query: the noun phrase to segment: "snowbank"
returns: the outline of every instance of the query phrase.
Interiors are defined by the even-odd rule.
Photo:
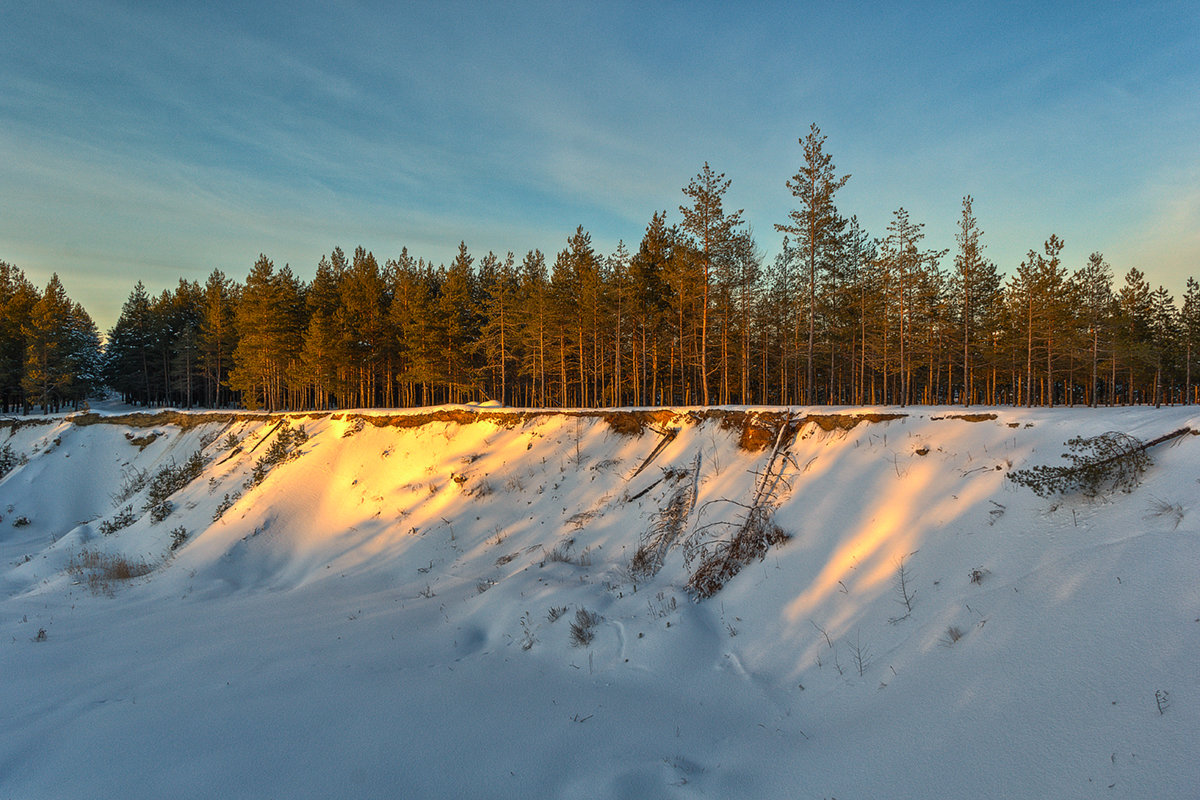
[[[1153,449],[1154,464],[1132,494],[1042,499],[1005,478],[1015,468],[1060,461],[1066,439],[1119,430],[1146,440],[1200,421],[1193,409],[833,409],[612,410],[551,413],[489,406],[414,411],[286,415],[166,412],[82,414],[23,426],[0,420],[0,445],[22,461],[0,480],[1,796],[464,797],[1194,797],[1199,781],[1200,539],[1194,514],[1200,439],[1190,435]],[[696,570],[735,539],[757,507],[782,535],[731,570],[720,592],[697,602]],[[129,579],[111,573],[114,562],[148,570]]]

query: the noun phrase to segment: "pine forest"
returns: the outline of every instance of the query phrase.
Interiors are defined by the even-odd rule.
[[[706,164],[683,190],[678,210],[653,212],[638,245],[600,254],[581,225],[556,254],[472,253],[463,242],[450,265],[437,265],[403,251],[383,262],[360,246],[349,256],[337,247],[321,259],[310,282],[261,255],[241,282],[215,269],[203,284],[186,281],[153,297],[139,281],[104,338],[82,305],[70,299],[56,275],[39,291],[16,266],[0,261],[0,406],[4,411],[61,410],[107,388],[137,404],[286,410],[415,406],[488,400],[524,407],[798,404],[1112,405],[1198,402],[1193,365],[1200,336],[1200,284],[1189,277],[1181,303],[1135,268],[1118,278],[1100,252],[1075,265],[1061,259],[1065,243],[1051,232],[1005,273],[986,256],[986,239],[969,196],[963,198],[953,246],[941,250],[925,241],[922,222],[896,208],[885,231],[868,231],[836,205],[836,194],[851,177],[839,174],[816,125],[800,140],[803,164],[787,182],[795,208],[772,232],[782,236],[778,254],[768,261],[749,222],[724,203],[731,181]]]

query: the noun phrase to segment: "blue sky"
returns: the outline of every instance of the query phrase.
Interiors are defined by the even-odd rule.
[[[682,189],[706,162],[732,180],[726,206],[742,209],[769,256],[780,248],[774,228],[794,205],[785,183],[802,163],[798,139],[816,121],[839,172],[852,174],[837,203],[879,236],[898,206],[926,225],[926,246],[951,249],[962,196],[972,194],[989,256],[1007,273],[1054,232],[1064,240],[1070,269],[1101,250],[1119,276],[1135,265],[1178,296],[1188,275],[1200,275],[1200,7],[1193,3],[629,3],[234,3],[0,2],[0,255],[41,285],[54,270],[106,330],[138,278],[156,293],[183,278],[202,281],[214,267],[242,280],[260,252],[310,278],[322,253],[364,245],[383,260],[406,246],[413,255],[448,263],[462,239],[475,255],[542,248],[551,259],[580,224],[604,253],[623,239],[634,249],[655,209],[677,222]]]

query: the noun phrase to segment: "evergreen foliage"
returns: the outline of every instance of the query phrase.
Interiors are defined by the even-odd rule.
[[[13,451],[11,445],[6,443],[0,449],[0,480],[9,473],[19,462],[18,456]]]
[[[181,465],[177,465],[173,460],[162,468],[150,478],[142,511],[150,513],[152,522],[157,523],[168,517],[175,507],[169,498],[199,476],[208,462],[200,451],[196,451]]]
[[[1145,443],[1126,433],[1112,431],[1093,437],[1074,437],[1065,444],[1071,452],[1062,455],[1071,463],[1067,465],[1039,465],[1009,473],[1008,477],[1015,483],[1029,488],[1041,497],[1062,494],[1079,493],[1090,499],[1114,491],[1131,492],[1140,483],[1141,477],[1152,463]]]

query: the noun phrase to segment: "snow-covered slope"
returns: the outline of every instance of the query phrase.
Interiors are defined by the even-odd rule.
[[[1013,469],[1060,461],[1066,439],[1117,430],[1148,440],[1200,421],[1194,410],[837,409],[809,417],[804,409],[565,413],[450,408],[401,414],[83,416],[0,426],[0,446],[24,461],[0,480],[0,797],[954,797],[1197,797],[1200,784],[1200,439],[1189,434],[1152,449],[1154,464],[1134,493],[1043,499],[1005,479]],[[759,503],[789,539],[751,560],[714,596],[698,602],[689,584]],[[151,516],[147,480],[188,482]],[[103,571],[115,564],[146,574],[124,580]]]

